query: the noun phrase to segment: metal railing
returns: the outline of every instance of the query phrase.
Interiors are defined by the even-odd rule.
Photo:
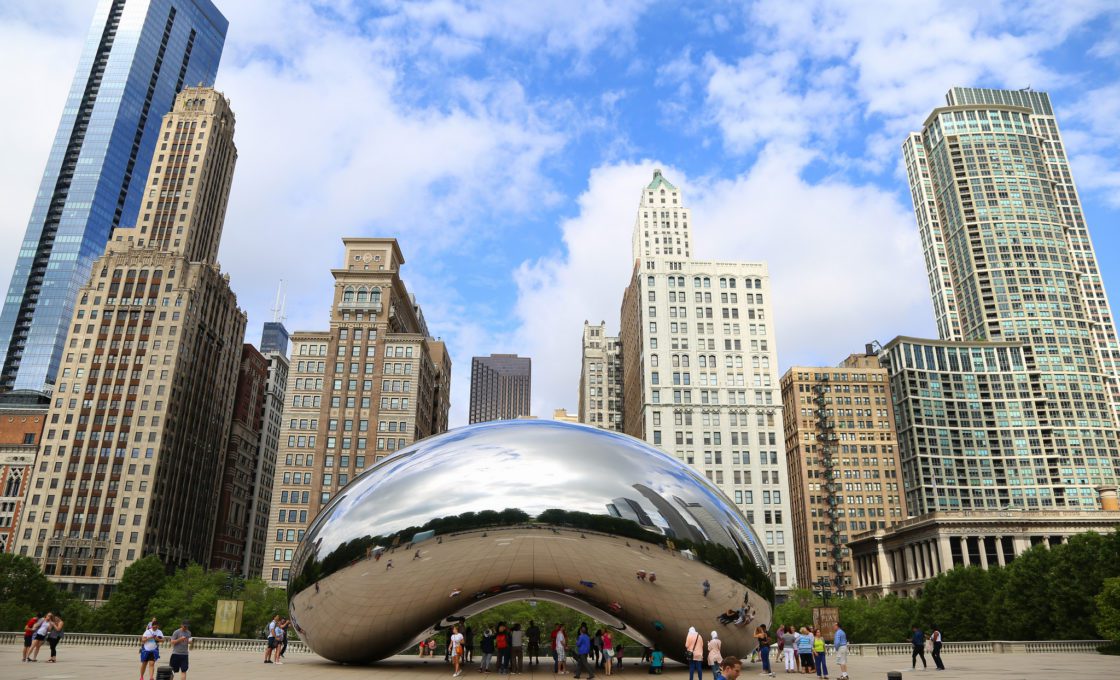
[[[140,635],[118,634],[66,633],[64,639],[67,646],[140,647]],[[263,652],[266,646],[266,639],[225,638],[211,638],[195,637],[192,650],[201,650],[252,652]],[[15,632],[0,632],[0,645],[23,643],[23,634]],[[304,654],[313,652],[301,641],[293,640],[288,643],[287,653]]]

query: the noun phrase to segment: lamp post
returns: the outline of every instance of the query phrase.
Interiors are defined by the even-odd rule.
[[[813,585],[815,589],[813,590],[813,594],[821,598],[824,606],[828,606],[828,600],[832,595],[831,582],[829,578],[821,575]]]

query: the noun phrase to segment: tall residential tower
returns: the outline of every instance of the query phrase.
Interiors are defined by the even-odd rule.
[[[897,338],[883,348],[890,367],[908,507],[914,514],[957,509],[1099,507],[1098,485],[1115,483],[1120,457],[1117,439],[1117,387],[1118,347],[1114,325],[1048,95],[1040,92],[955,88],[948,93],[947,106],[933,110],[920,132],[910,134],[903,147],[941,340]]]
[[[0,394],[14,389],[50,393],[55,383],[79,290],[89,281],[95,260],[102,254],[114,228],[134,226],[149,191],[144,182],[159,142],[161,121],[185,85],[213,85],[224,43],[228,22],[209,0],[101,0],[97,7],[50,152],[0,315]]]

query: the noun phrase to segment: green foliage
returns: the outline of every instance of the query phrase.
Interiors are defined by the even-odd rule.
[[[123,572],[121,580],[110,596],[109,600],[97,611],[97,620],[102,633],[141,633],[145,624],[151,617],[148,608],[148,604],[162,586],[167,577],[164,566],[157,556],[150,555],[133,563]]]
[[[1120,577],[1105,579],[1101,591],[1095,598],[1097,613],[1095,620],[1097,630],[1106,638],[1120,644]]]
[[[841,622],[851,643],[895,642],[902,641],[917,615],[917,601],[892,595],[881,599],[869,600],[850,598],[830,598],[828,605],[838,607]],[[824,602],[809,590],[799,589],[793,591],[786,601],[776,607],[771,627],[776,629],[780,626],[810,627],[813,621],[812,612],[814,607],[824,606]]]
[[[260,579],[250,579],[244,582],[242,590],[236,598],[244,601],[241,633],[240,637],[249,638],[262,637],[266,630],[268,622],[277,614],[285,618],[289,616],[287,595],[284,589],[269,587],[266,582]],[[294,627],[290,631],[290,640],[298,637]]]
[[[212,636],[217,601],[220,597],[219,592],[226,582],[226,574],[218,571],[206,572],[200,565],[192,564],[186,568],[178,570],[166,579],[158,591],[149,601],[147,609],[151,616],[157,617],[163,626],[169,630],[185,619],[190,621],[192,633],[201,637]]]
[[[994,594],[998,592],[1006,579],[1005,571],[998,566],[985,570],[977,566],[955,568],[928,581],[925,585],[919,602],[917,620],[925,627],[939,625],[946,640],[959,641],[1001,639],[1002,633],[990,630],[989,623],[983,613],[990,611]]]
[[[22,630],[25,623],[32,615],[60,609],[63,604],[68,604],[67,600],[42,573],[34,561],[29,558],[9,553],[0,553],[0,625],[5,630]]]

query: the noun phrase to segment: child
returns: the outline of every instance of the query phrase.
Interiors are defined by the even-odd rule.
[[[664,661],[664,655],[659,646],[655,646],[651,655],[651,659],[649,671],[649,674],[662,674]]]

